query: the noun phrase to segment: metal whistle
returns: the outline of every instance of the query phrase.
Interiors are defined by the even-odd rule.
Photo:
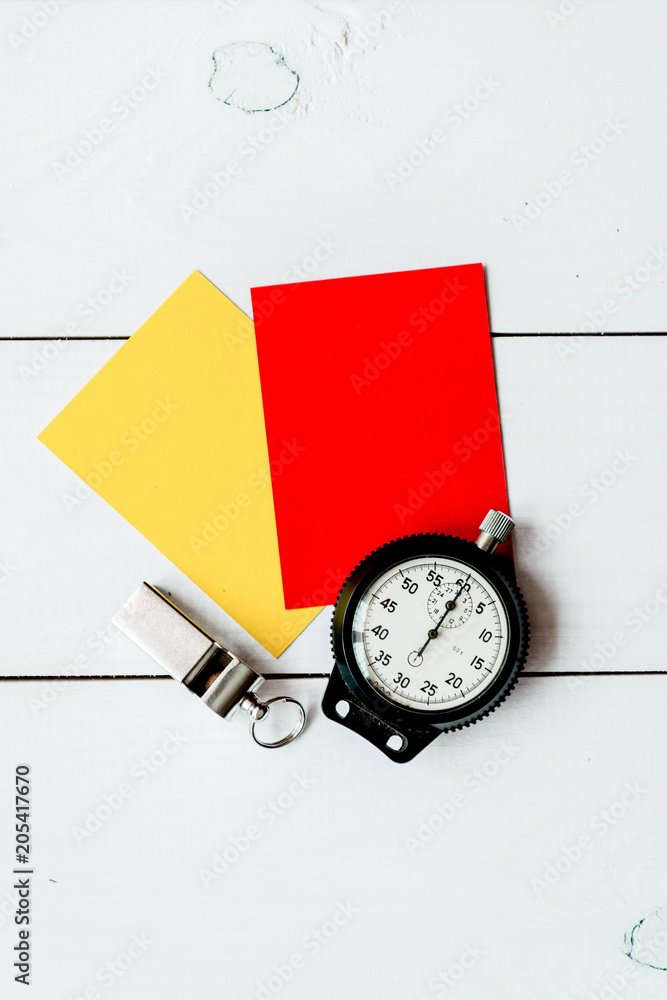
[[[280,696],[261,702],[255,693],[266,679],[210,636],[153,586],[143,582],[111,621],[118,629],[149,655],[175,679],[183,684],[214,712],[225,719],[231,719],[239,709],[250,716],[250,732],[256,743],[265,748],[281,747],[295,740],[305,728],[306,714],[302,705],[292,697]],[[265,717],[271,707],[279,702],[296,704],[299,710],[298,720],[287,735],[273,742],[265,742],[256,734],[255,725]]]

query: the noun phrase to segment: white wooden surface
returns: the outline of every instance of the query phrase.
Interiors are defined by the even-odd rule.
[[[0,5],[3,180],[1,222],[5,298],[0,327],[7,336],[57,335],[73,322],[85,336],[132,332],[196,266],[248,311],[250,285],[274,282],[313,253],[321,239],[337,245],[314,272],[321,277],[482,260],[487,267],[493,328],[504,332],[578,330],[609,296],[619,301],[603,330],[662,330],[664,271],[659,270],[625,303],[612,286],[643,263],[664,235],[665,188],[661,163],[661,122],[667,93],[662,44],[667,18],[664,5],[646,0],[586,0],[554,26],[548,16],[562,0],[477,0],[472,14],[467,0],[401,0],[401,10],[388,20],[389,0],[286,0],[70,0],[34,37],[14,50],[10,40],[39,3],[7,0]],[[179,208],[273,119],[249,114],[216,101],[208,87],[214,49],[237,40],[268,42],[302,77],[289,127],[257,141],[261,149],[229,186],[187,222]],[[53,167],[109,113],[114,129],[77,165],[58,179]],[[386,177],[439,127],[448,134],[424,163],[393,190]],[[574,179],[530,225],[518,229],[512,220],[567,168]],[[105,288],[116,268],[132,276],[120,293],[88,322],[78,306]],[[112,109],[152,69],[165,78],[124,116]],[[607,118],[617,119],[624,128],[592,161],[576,151],[601,137]],[[451,109],[465,102],[484,78],[494,89],[465,120]],[[385,30],[369,28],[381,16]]]
[[[46,712],[34,716],[29,699],[40,690],[34,682],[6,683],[0,722],[11,749],[0,787],[4,802],[11,796],[11,762],[29,757],[34,768],[35,839],[35,997],[76,997],[93,985],[108,995],[96,972],[124,953],[134,934],[152,943],[113,985],[113,995],[127,1000],[190,996],[250,997],[298,952],[306,962],[279,993],[292,997],[436,997],[429,982],[458,963],[466,947],[483,952],[450,993],[467,998],[602,997],[605,981],[629,968],[621,948],[625,932],[663,901],[667,883],[664,843],[667,833],[667,793],[664,786],[664,677],[588,678],[577,688],[571,678],[525,679],[509,702],[482,725],[439,739],[411,766],[397,767],[347,731],[339,731],[316,712],[304,738],[279,754],[252,746],[241,720],[224,724],[174,684],[151,681],[75,681]],[[638,967],[622,997],[664,997],[664,974]],[[356,910],[316,952],[303,939],[335,918],[340,902]],[[305,680],[288,688],[315,709],[323,681]],[[6,963],[13,927],[0,925],[0,951]],[[0,856],[11,857],[11,831],[2,824]],[[582,836],[591,841],[577,861],[575,849]],[[3,998],[24,994],[3,984]],[[166,741],[172,755],[159,754]]]
[[[664,393],[667,341],[633,334],[664,330],[664,41],[667,7],[647,0],[476,0],[282,0],[5,0],[0,6],[0,326],[1,502],[0,543],[0,979],[2,996],[24,995],[12,984],[12,772],[25,759],[34,767],[34,998],[154,997],[363,997],[585,1000],[664,997],[666,973],[644,968],[623,955],[623,938],[638,922],[667,903],[663,782],[667,587],[661,527],[666,498]],[[85,680],[158,671],[107,623],[140,578],[165,586],[197,618],[267,672],[321,674],[329,670],[327,610],[276,662],[95,495],[77,495],[77,479],[35,440],[36,434],[120,345],[102,338],[129,336],[195,267],[249,312],[251,284],[479,261],[485,266],[494,346],[518,573],[529,604],[534,636],[529,675],[500,710],[477,727],[441,739],[403,769],[318,714],[323,680],[304,677],[270,686],[302,696],[312,720],[300,742],[274,755],[252,746],[241,720],[225,725],[169,680]],[[208,88],[214,50],[237,41],[266,42],[300,75],[299,89],[281,118],[225,106]],[[199,873],[252,825],[258,837],[206,890]],[[186,212],[206,183],[238,157],[241,173],[195,214]],[[69,170],[55,166],[106,117],[111,129]],[[96,977],[107,963],[121,963],[134,934],[151,942],[120,976]],[[97,811],[106,816],[121,784],[131,792],[89,838],[78,833]],[[511,334],[625,332],[613,337],[512,337]],[[298,953],[303,961],[287,982],[271,978]],[[180,749],[162,759],[169,733],[186,737]],[[317,950],[309,934],[336,932]],[[148,86],[123,112],[124,94]],[[295,774],[313,783],[296,798]]]

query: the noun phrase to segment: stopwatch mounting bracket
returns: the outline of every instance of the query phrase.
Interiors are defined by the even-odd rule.
[[[410,761],[440,734],[440,730],[433,727],[415,729],[402,723],[398,725],[393,722],[386,722],[377,716],[386,711],[386,704],[377,699],[366,707],[353,695],[340,674],[338,667],[334,666],[323,698],[322,709],[326,717],[348,728],[375,746],[394,762],[401,763]],[[401,749],[388,746],[388,741],[397,736],[402,744]],[[348,706],[344,715],[343,704]]]

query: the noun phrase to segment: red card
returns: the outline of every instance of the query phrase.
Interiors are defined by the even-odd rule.
[[[474,540],[488,508],[508,509],[482,264],[458,266],[253,288],[252,294],[286,608],[333,603],[346,576],[369,551],[394,538],[418,532],[450,533]]]

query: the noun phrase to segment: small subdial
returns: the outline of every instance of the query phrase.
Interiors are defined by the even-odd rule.
[[[435,588],[429,596],[427,605],[429,614],[436,624],[440,622],[446,611],[447,613],[441,625],[445,628],[455,628],[464,624],[469,618],[473,609],[472,599],[469,592],[465,589],[458,593],[460,587],[453,583],[444,583],[440,586]],[[447,602],[455,602],[455,606],[448,611]]]

